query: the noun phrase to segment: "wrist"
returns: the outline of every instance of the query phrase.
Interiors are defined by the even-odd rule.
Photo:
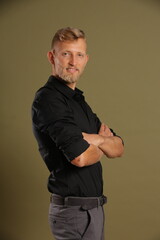
[[[98,146],[99,146],[104,143],[105,139],[102,135],[98,135]]]

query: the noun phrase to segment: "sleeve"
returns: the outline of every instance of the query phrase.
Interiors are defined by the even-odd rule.
[[[82,131],[81,130],[76,124],[74,120],[72,111],[70,110],[64,100],[60,98],[56,97],[57,98],[53,97],[55,98],[51,100],[42,99],[39,101],[35,101],[33,106],[35,114],[34,115],[33,120],[36,124],[36,125],[40,130],[40,131],[44,132],[49,135],[56,145],[59,150],[63,152],[63,153],[69,162],[70,161],[84,152],[89,146],[88,142],[83,139]]]
[[[94,112],[95,122],[97,129],[97,135],[99,131],[102,123],[101,122],[100,120]]]

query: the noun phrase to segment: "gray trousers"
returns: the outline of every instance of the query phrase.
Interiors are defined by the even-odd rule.
[[[55,203],[50,203],[49,212],[49,222],[51,229],[52,232],[56,240],[104,240],[104,213],[103,206],[101,206],[94,208],[90,210],[83,210],[79,207],[68,207],[57,205],[53,204]]]

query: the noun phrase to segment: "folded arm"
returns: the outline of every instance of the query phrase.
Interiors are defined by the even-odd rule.
[[[100,130],[98,134],[89,134],[83,133],[84,138],[88,143],[96,145],[108,158],[113,158],[122,156],[122,155],[124,151],[124,147],[123,142],[121,138],[117,136],[114,136],[112,132],[110,130],[107,125],[103,124],[102,123]]]
[[[91,134],[83,133],[83,136],[86,141],[90,144],[89,148],[85,151],[79,156],[70,162],[73,164],[79,167],[83,167],[86,166],[91,165],[99,161],[103,155],[104,154],[109,158],[121,157],[124,151],[124,147],[122,139],[119,137],[114,135],[108,127],[107,125],[103,124],[102,123],[100,130],[98,134]]]

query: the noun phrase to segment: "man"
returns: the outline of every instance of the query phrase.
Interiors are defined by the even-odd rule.
[[[104,220],[103,205],[106,201],[106,197],[103,194],[103,190],[102,169],[100,161],[104,154],[109,158],[120,157],[123,152],[123,144],[122,139],[113,132],[107,125],[103,124],[93,112],[84,99],[83,92],[76,88],[76,84],[86,65],[88,58],[86,51],[87,46],[84,31],[73,28],[65,28],[57,31],[52,41],[51,51],[49,51],[47,55],[52,67],[52,74],[49,78],[48,82],[36,93],[32,108],[33,130],[39,146],[39,150],[50,172],[48,183],[48,188],[51,193],[49,216],[49,220],[52,232],[57,240],[76,240],[80,239],[87,240],[100,240],[104,239]]]

